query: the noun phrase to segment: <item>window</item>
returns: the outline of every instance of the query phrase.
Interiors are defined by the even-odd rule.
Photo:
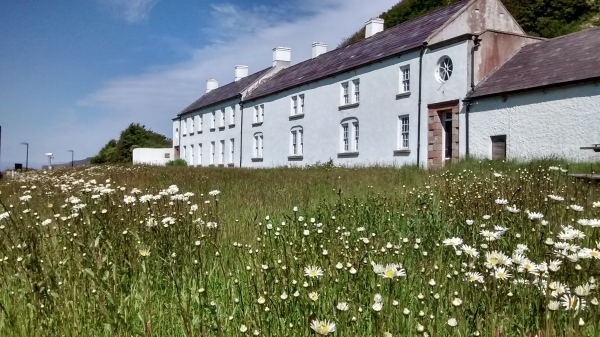
[[[404,150],[409,148],[409,117],[407,116],[400,116],[399,119],[399,141],[398,148]]]
[[[225,127],[225,118],[226,114],[225,109],[226,108],[221,109],[221,114],[220,127]]]
[[[225,146],[225,140],[221,140],[220,143],[220,151],[219,164],[224,164],[224,160]]]
[[[231,138],[229,144],[230,151],[229,152],[229,163],[234,163],[234,145],[235,141],[234,138]]]
[[[202,144],[200,144],[202,143],[198,144],[198,165],[202,165]]]
[[[298,109],[298,98],[297,96],[293,96],[292,99],[292,115],[295,115],[299,114]]]
[[[354,137],[354,151],[358,151],[359,149],[359,125],[358,121],[354,122],[353,121]]]
[[[436,73],[438,81],[442,82],[442,83],[450,79],[451,76],[453,72],[453,63],[451,59],[447,56],[443,56],[438,62]]]
[[[291,134],[290,155],[293,156],[302,156],[303,154],[303,128],[298,126],[293,128],[292,127]]]
[[[259,123],[259,107],[258,105],[254,107],[254,123]]]
[[[164,156],[165,159],[170,159],[170,153],[165,153]]]
[[[304,103],[305,99],[303,98],[305,98],[304,94],[300,95],[299,94],[300,104],[300,109],[299,114],[304,114]]]
[[[211,151],[210,156],[210,165],[214,165],[215,155],[215,143],[214,140],[211,144],[210,151]]]
[[[360,102],[360,82],[358,79],[353,81],[354,95],[354,103],[356,103]]]
[[[254,158],[262,158],[263,156],[263,135],[262,133],[258,133],[254,135]]]
[[[359,121],[355,118],[350,118],[342,121],[341,126],[341,153],[354,153],[359,151]]]
[[[506,157],[506,135],[496,135],[498,136],[493,136],[491,137],[492,147],[492,159],[505,159]]]
[[[175,139],[179,139],[179,130],[177,127],[175,130]]]
[[[236,109],[236,105],[232,105],[231,107],[230,116],[230,123],[228,124],[232,125],[235,124],[235,117]]]
[[[410,66],[405,66],[400,68],[401,72],[401,84],[400,89],[401,87],[401,93],[406,93],[410,92]]]
[[[203,128],[203,115],[199,115],[198,118],[198,131],[201,132]]]
[[[190,159],[189,164],[193,166],[194,164],[195,166],[194,157],[194,146],[192,145],[190,145]]]
[[[264,120],[264,104],[263,104],[261,105],[260,106],[260,118],[259,122],[262,123]]]
[[[211,123],[211,129],[215,129],[216,117],[216,112],[214,111],[212,112]]]
[[[347,82],[343,83],[342,84],[342,105],[345,105],[350,104],[349,87],[349,83]]]
[[[183,136],[186,136],[187,134],[186,122],[187,121],[183,120],[181,122],[181,128]]]
[[[186,146],[183,146],[182,154],[182,158],[187,162],[186,151]]]
[[[194,122],[193,118],[188,118],[189,133],[191,134],[194,133],[195,129],[194,131]]]

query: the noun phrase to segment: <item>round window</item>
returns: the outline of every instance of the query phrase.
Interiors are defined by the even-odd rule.
[[[438,63],[437,72],[436,70],[438,80],[441,82],[445,82],[445,81],[449,80],[453,72],[453,65],[452,60],[447,56],[443,56]]]

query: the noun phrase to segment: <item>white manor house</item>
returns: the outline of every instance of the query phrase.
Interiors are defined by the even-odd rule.
[[[207,80],[206,93],[173,118],[173,154],[194,166],[265,167],[312,164],[329,161],[343,165],[392,165],[417,164],[431,167],[462,157],[531,159],[552,156],[578,161],[600,159],[592,146],[600,142],[600,29],[592,29],[549,40],[527,36],[499,0],[464,0],[385,30],[383,20],[375,18],[366,22],[366,39],[328,52],[326,44],[315,42],[312,47],[312,58],[291,66],[291,49],[282,47],[273,48],[273,66],[250,74],[247,66],[235,66],[235,80],[221,87],[215,79]]]

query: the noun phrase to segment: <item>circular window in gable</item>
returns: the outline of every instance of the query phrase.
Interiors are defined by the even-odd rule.
[[[438,65],[436,72],[437,78],[440,82],[444,82],[448,80],[449,80],[452,75],[453,71],[453,65],[452,61],[449,56],[444,56],[439,60]]]

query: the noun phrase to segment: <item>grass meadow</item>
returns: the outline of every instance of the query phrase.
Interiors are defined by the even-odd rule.
[[[125,166],[102,166],[46,172],[32,172],[0,181],[0,336],[513,336],[600,336],[600,316],[597,284],[600,277],[600,184],[569,178],[566,173],[600,171],[600,163],[574,165],[548,160],[527,163],[466,161],[429,171],[416,168],[345,168],[326,165],[304,168],[282,168],[266,170]]]

